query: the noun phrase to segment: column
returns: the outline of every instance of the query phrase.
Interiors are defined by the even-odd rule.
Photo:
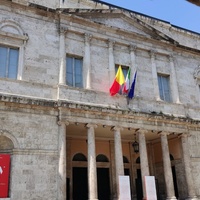
[[[150,52],[151,60],[152,72],[152,76],[154,91],[154,95],[156,100],[160,100],[159,90],[158,83],[157,72],[155,60],[155,55],[156,51],[151,50]]]
[[[148,132],[144,130],[140,130],[138,131],[139,141],[140,156],[141,168],[142,181],[143,191],[143,199],[146,199],[146,195],[145,186],[144,178],[145,176],[149,176],[149,168],[148,161],[147,150],[146,146],[145,133]]]
[[[173,61],[174,59],[172,55],[169,56],[170,66],[171,72],[171,76],[170,80],[171,84],[172,100],[174,103],[180,103],[179,99],[179,95],[177,83],[176,74],[174,65],[174,61]]]
[[[61,84],[65,85],[66,83],[66,57],[65,42],[65,34],[67,30],[65,28],[61,27],[60,28],[60,35],[59,40],[60,38],[59,49],[59,84]]]
[[[117,199],[117,194],[116,187],[117,189],[116,180],[116,173],[115,164],[115,160],[114,145],[114,141],[110,141],[110,158],[112,158],[110,163],[110,167],[111,173],[109,174],[111,174],[110,178],[111,192],[111,198],[113,199]]]
[[[113,51],[114,41],[110,40],[108,42],[108,48],[109,64],[109,86],[111,86],[114,80],[115,76],[115,69],[114,56]]]
[[[120,130],[122,130],[122,129],[118,127],[114,127],[113,129],[114,133],[114,143],[115,155],[115,159],[116,175],[116,182],[117,190],[116,188],[117,193],[117,197],[116,199],[120,200],[119,187],[119,177],[120,175],[124,175],[124,171],[123,158],[122,148],[121,139],[121,135]]]
[[[160,133],[161,141],[162,153],[163,159],[163,163],[164,173],[166,188],[167,200],[171,200],[176,199],[174,190],[174,186],[172,174],[171,165],[170,156],[169,152],[168,141],[167,137],[168,133],[164,132],[162,132]]]
[[[95,141],[95,137],[94,128],[98,127],[97,126],[92,124],[88,124],[86,125],[87,129],[88,138],[87,142],[88,144],[88,192],[89,200],[96,200],[98,199],[97,190],[97,175],[96,162],[96,158]]]
[[[188,192],[188,196],[187,200],[196,200],[197,198],[195,194],[195,189],[192,176],[191,169],[190,160],[189,149],[188,140],[188,136],[187,134],[183,134],[179,137],[181,137],[182,150],[183,162],[185,173],[186,181]]]
[[[90,42],[92,37],[93,36],[89,34],[85,34],[85,45],[84,60],[85,78],[86,76],[85,82],[86,80],[85,84],[85,88],[87,89],[91,89],[91,68],[90,53],[91,55],[90,48]]]
[[[66,122],[64,123],[58,122],[59,128],[59,149],[58,147],[59,155],[59,160],[58,177],[58,199],[61,200],[66,200],[66,167],[67,169],[66,162],[66,129],[66,125],[68,125],[68,123]]]

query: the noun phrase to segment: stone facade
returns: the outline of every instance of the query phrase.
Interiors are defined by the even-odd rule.
[[[11,165],[8,197],[0,199],[17,200],[62,200],[66,199],[81,200],[98,200],[120,199],[118,175],[130,175],[131,199],[138,199],[146,198],[146,193],[144,189],[144,176],[155,176],[156,182],[158,199],[198,199],[200,195],[200,179],[199,175],[200,161],[200,135],[200,35],[191,31],[175,27],[167,22],[123,9],[107,4],[90,0],[51,1],[25,0],[1,0],[0,13],[0,48],[8,49],[15,48],[19,52],[16,78],[10,78],[1,74],[3,63],[0,59],[0,154],[11,154]],[[137,68],[137,78],[134,98],[129,100],[123,95],[110,96],[109,89],[115,77],[115,68],[118,64],[131,69],[131,78]],[[83,87],[73,87],[66,84],[66,55],[83,60],[82,69]],[[157,76],[169,77],[170,101],[161,100]],[[140,147],[139,153],[134,152],[132,144],[136,139]],[[3,61],[3,54],[0,49],[0,57]]]

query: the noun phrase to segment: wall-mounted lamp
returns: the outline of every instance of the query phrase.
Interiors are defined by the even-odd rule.
[[[138,153],[139,151],[139,144],[136,140],[136,133],[135,136],[135,140],[132,144],[132,146],[134,150],[135,153]]]

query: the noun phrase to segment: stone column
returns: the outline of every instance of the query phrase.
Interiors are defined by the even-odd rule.
[[[169,58],[170,63],[171,75],[170,81],[172,96],[172,102],[176,103],[180,103],[179,99],[179,95],[177,83],[176,74],[174,65],[174,61],[173,61],[174,59],[172,55],[170,55]]]
[[[85,34],[85,45],[84,60],[85,78],[86,76],[85,82],[86,80],[85,84],[85,88],[87,89],[91,89],[91,66],[90,53],[91,55],[90,48],[90,42],[92,37],[93,36],[89,34]]]
[[[156,67],[155,58],[156,51],[151,50],[150,52],[151,60],[152,74],[152,78],[154,90],[154,95],[156,100],[160,100],[159,89],[158,84],[157,71]]]
[[[141,170],[142,179],[143,193],[143,199],[146,199],[146,195],[145,186],[144,178],[145,176],[149,176],[149,168],[147,152],[145,136],[146,130],[140,130],[138,131],[139,141],[139,148],[140,154]]]
[[[60,35],[59,40],[60,38],[59,49],[59,84],[61,84],[65,85],[66,83],[66,56],[65,41],[65,34],[67,30],[65,28],[61,27],[60,28]]]
[[[111,174],[110,178],[111,188],[111,198],[113,199],[117,199],[117,194],[116,187],[117,189],[116,180],[116,172],[115,165],[115,161],[114,156],[115,158],[114,147],[114,141],[110,141],[110,159],[111,157],[110,167],[111,173],[109,174]]]
[[[58,147],[59,154],[59,160],[58,177],[59,177],[58,182],[58,200],[66,200],[66,192],[67,188],[66,181],[66,170],[67,172],[66,159],[66,125],[68,125],[68,122],[63,123],[59,122],[58,121],[59,129],[59,149]]]
[[[87,199],[92,200],[96,200],[98,199],[97,190],[97,175],[96,162],[96,158],[95,141],[95,137],[94,128],[98,127],[97,126],[92,124],[88,124],[86,125],[87,129],[88,138],[87,142],[88,144],[88,189],[89,195],[88,193],[89,198]]]
[[[182,151],[183,161],[185,173],[187,187],[188,189],[188,196],[187,200],[196,200],[197,198],[195,193],[195,189],[194,185],[191,171],[190,158],[189,151],[188,140],[188,136],[187,134],[183,134],[179,137],[181,137]]]
[[[161,141],[162,153],[163,159],[163,163],[164,173],[166,188],[167,200],[171,200],[176,199],[174,190],[174,186],[172,174],[171,165],[170,156],[169,152],[168,141],[167,137],[168,133],[164,132],[162,132],[160,133]]]
[[[123,156],[121,140],[121,135],[120,130],[122,130],[122,129],[118,127],[114,127],[113,129],[114,133],[114,143],[115,155],[115,159],[116,175],[116,182],[117,190],[116,188],[117,193],[117,197],[116,199],[120,200],[119,187],[119,177],[120,175],[124,175],[124,169],[123,160]]]
[[[109,85],[111,86],[114,80],[115,76],[115,67],[114,58],[113,49],[114,41],[110,40],[108,42],[108,49],[109,65]]]

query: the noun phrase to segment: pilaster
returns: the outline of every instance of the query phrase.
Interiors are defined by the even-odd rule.
[[[159,90],[158,83],[157,72],[155,60],[156,55],[156,51],[152,50],[150,52],[151,61],[152,73],[152,79],[154,90],[154,95],[156,100],[160,100]]]
[[[172,101],[175,103],[180,103],[179,99],[179,95],[177,83],[176,74],[174,63],[174,58],[171,54],[169,57],[170,66],[171,74],[170,83],[171,81],[171,85]]]
[[[86,76],[85,82],[86,80],[85,85],[86,89],[91,89],[91,62],[90,53],[91,55],[90,48],[90,42],[92,38],[92,35],[85,33],[85,45],[84,60],[85,78]]]

